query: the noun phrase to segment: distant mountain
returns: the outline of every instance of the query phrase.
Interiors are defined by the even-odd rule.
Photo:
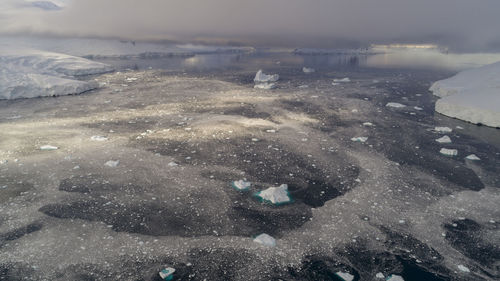
[[[61,10],[62,8],[54,3],[49,1],[34,1],[29,3],[34,7],[49,11]]]

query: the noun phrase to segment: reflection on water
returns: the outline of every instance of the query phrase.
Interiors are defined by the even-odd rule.
[[[273,52],[266,49],[252,53],[230,54],[225,53],[219,54],[200,54],[190,57],[173,57],[150,59],[133,58],[124,60],[104,59],[99,61],[110,64],[119,69],[162,69],[174,71],[214,71],[228,69],[249,69],[291,67],[301,68],[305,66],[321,70],[335,69],[343,67],[354,68],[376,68],[411,69],[444,70],[449,71],[458,71],[472,67],[476,67],[500,61],[500,54],[495,53],[487,54],[456,54],[443,52],[438,49],[406,48],[399,48],[385,49],[373,49],[373,53],[364,53],[316,55],[297,55],[290,52]]]

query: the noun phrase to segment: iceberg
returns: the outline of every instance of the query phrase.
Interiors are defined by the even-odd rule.
[[[458,155],[458,150],[454,149],[451,149],[441,148],[440,153],[447,156],[454,156]]]
[[[74,79],[75,76],[89,75],[106,73],[113,70],[110,66],[100,63],[77,57],[56,53],[25,49],[15,50],[11,48],[0,48],[0,99],[11,99],[78,94],[98,88],[99,84],[94,81],[87,82]]]
[[[385,279],[388,281],[404,281],[403,277],[398,275],[393,274],[391,275],[387,278]]]
[[[253,241],[257,243],[261,244],[265,246],[271,247],[275,247],[276,245],[276,239],[269,235],[264,233],[257,236]]]
[[[436,142],[441,143],[450,143],[452,142],[450,137],[445,135],[446,136],[444,136],[440,138],[436,139]]]
[[[333,83],[346,83],[351,81],[350,78],[346,77],[345,78],[339,79],[335,79],[334,78]]]
[[[254,80],[255,83],[266,83],[275,82],[279,80],[279,76],[280,75],[276,74],[269,75],[262,72],[264,71],[260,70],[256,73]]]
[[[58,148],[58,147],[50,145],[44,145],[40,147],[40,150],[48,151],[57,150]]]
[[[239,180],[237,181],[233,181],[231,184],[231,186],[237,190],[242,191],[248,190],[250,188],[251,184],[252,183],[244,180]]]
[[[308,73],[314,73],[315,71],[315,69],[313,68],[304,67],[303,66],[302,71],[307,74]]]
[[[119,164],[119,160],[110,160],[106,162],[105,165],[106,166],[113,168],[117,167]]]
[[[435,106],[435,111],[444,115],[476,124],[482,124],[493,127],[500,127],[500,61],[496,63],[476,68],[463,71],[452,77],[447,79],[438,81],[433,84],[430,89],[434,95],[440,97]]]
[[[447,127],[436,127],[435,126],[434,131],[441,133],[451,133],[453,130],[451,128]]]
[[[278,187],[271,187],[267,189],[261,191],[256,194],[260,198],[265,201],[271,202],[273,204],[282,204],[291,202],[291,198],[289,197],[288,186],[287,184],[283,184]]]
[[[466,159],[474,161],[478,161],[481,160],[479,157],[474,154],[471,154],[467,156]]]
[[[275,89],[277,87],[275,83],[261,83],[254,85],[255,90],[256,89],[267,90]]]
[[[363,143],[367,141],[368,139],[368,137],[354,137],[350,139],[352,140],[351,141],[355,142],[359,142]]]
[[[386,104],[386,107],[400,108],[404,108],[407,106],[399,103],[391,102],[390,102]]]
[[[336,275],[340,278],[345,281],[350,281],[354,280],[355,276],[349,273],[343,272],[339,272],[341,271],[337,272],[336,271]]]

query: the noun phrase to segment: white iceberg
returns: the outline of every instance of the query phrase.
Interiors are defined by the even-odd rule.
[[[449,133],[453,131],[451,128],[447,127],[436,127],[435,126],[434,131],[441,133]]]
[[[350,78],[346,77],[346,78],[339,79],[335,79],[334,78],[333,83],[346,83],[351,81]]]
[[[493,127],[500,127],[500,61],[496,63],[477,68],[466,70],[448,79],[438,81],[433,84],[430,89],[435,95],[441,97],[436,103],[435,110],[444,115],[477,124],[482,124]]]
[[[104,136],[92,136],[90,139],[93,141],[100,141],[98,142],[107,141],[108,139],[108,138]]]
[[[454,149],[441,148],[440,153],[447,156],[454,156],[458,155],[458,150]]]
[[[271,247],[275,247],[276,245],[276,239],[269,235],[264,233],[257,236],[253,241],[257,243],[261,244],[265,246]]]
[[[387,278],[386,277],[386,281],[404,281],[403,277],[398,275],[393,274],[391,275]]]
[[[386,104],[386,107],[400,108],[404,108],[407,106],[400,103],[392,102],[390,102]]]
[[[446,135],[442,137],[435,140],[436,142],[441,143],[450,143],[452,142],[450,137]]]
[[[304,73],[314,73],[315,71],[315,69],[313,68],[303,67],[302,70]]]
[[[467,156],[466,159],[470,160],[477,161],[481,160],[479,157],[474,154],[471,154]]]
[[[29,98],[45,96],[57,96],[62,95],[79,94],[97,88],[99,84],[94,81],[87,82],[74,79],[75,76],[99,74],[112,71],[111,67],[104,64],[77,57],[70,56],[56,53],[24,49],[17,49],[5,46],[0,48],[0,99],[6,99]]]
[[[275,82],[279,80],[279,75],[277,74],[270,75],[264,74],[262,70],[259,70],[256,74],[254,81],[256,83],[266,83]]]
[[[106,162],[105,165],[106,166],[113,168],[117,167],[119,164],[119,160],[110,160]]]
[[[257,89],[268,90],[275,89],[277,87],[275,83],[261,83],[254,85],[254,88]]]
[[[385,275],[383,274],[384,273],[378,272],[375,277],[379,279],[385,279]]]
[[[44,145],[40,147],[40,150],[49,151],[53,150],[57,150],[58,148],[57,146],[49,145]]]
[[[368,140],[368,137],[354,137],[350,139],[352,140],[351,141],[364,143],[365,142]]]
[[[258,193],[257,192],[257,196],[261,198],[262,200],[270,202],[274,204],[281,204],[291,202],[291,198],[289,196],[288,188],[287,184],[283,184],[278,187],[271,187],[267,189],[263,190]]]
[[[239,181],[234,181],[231,183],[232,187],[236,189],[241,191],[248,190],[250,187],[251,186],[251,182],[246,181],[242,180],[237,180]]]
[[[336,271],[336,275],[340,278],[345,281],[350,281],[354,280],[354,276],[352,274],[344,272],[339,272],[341,271],[337,272]]]
[[[414,109],[418,111],[422,111],[424,109],[422,107],[414,106]]]
[[[470,272],[470,269],[463,265],[459,265],[457,266],[459,270],[463,272],[468,273]]]

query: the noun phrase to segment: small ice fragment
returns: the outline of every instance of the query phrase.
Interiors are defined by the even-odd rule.
[[[253,142],[257,142],[260,140],[257,138],[252,138],[251,141]]]
[[[254,85],[254,88],[257,89],[268,90],[275,89],[277,87],[275,83],[262,83]]]
[[[338,83],[332,82],[331,84],[334,86],[336,86],[340,84]]]
[[[107,141],[108,139],[107,137],[103,136],[92,136],[90,139],[93,141]]]
[[[405,220],[399,220],[399,224],[404,224],[405,222]]]
[[[423,108],[416,106],[414,108],[415,110],[422,111],[423,109]]]
[[[477,161],[481,160],[479,157],[474,154],[471,154],[467,156],[466,159],[470,160]]]
[[[77,170],[81,168],[79,167],[81,166],[77,165],[72,168],[75,170]]]
[[[404,108],[407,106],[399,103],[391,102],[390,102],[386,104],[386,107],[400,108]]]
[[[305,73],[313,73],[316,71],[314,70],[316,69],[312,68],[303,67],[302,71]]]
[[[119,164],[119,160],[110,160],[106,162],[105,165],[106,166],[114,168],[118,166]]]
[[[350,111],[353,113],[358,113],[358,109],[354,109]]]
[[[347,78],[338,79],[334,79],[333,82],[336,83],[344,83],[352,81],[349,79],[351,78],[345,77]]]
[[[387,281],[404,281],[403,277],[402,277],[398,275],[393,274],[389,276],[386,280]]]
[[[169,161],[168,166],[173,167],[179,166],[178,165],[178,164],[174,162],[170,162]]]
[[[464,129],[464,128],[460,126],[456,126],[456,129],[462,129],[460,130]]]
[[[291,201],[291,199],[289,196],[288,188],[287,184],[283,184],[278,187],[270,187],[257,193],[256,195],[262,199],[262,200],[271,202],[273,204],[280,204],[287,203]]]
[[[385,277],[383,273],[379,272],[380,273],[377,273],[375,277],[379,279],[384,279]]]
[[[450,137],[446,135],[442,137],[435,140],[436,142],[443,143],[450,143],[452,142]]]
[[[454,149],[451,149],[441,148],[440,153],[447,156],[454,156],[458,155],[458,150]]]
[[[471,270],[463,265],[459,265],[457,266],[459,270],[463,272],[467,273],[471,272],[469,271]]]
[[[452,129],[448,127],[436,127],[433,129],[437,132],[444,133],[448,133],[452,132]]]
[[[40,150],[48,151],[57,150],[58,148],[58,147],[50,145],[44,145],[40,147]]]
[[[173,268],[167,267],[169,268],[162,269],[159,273],[160,277],[164,280],[169,281],[173,279],[173,274],[175,273],[175,269]]]
[[[262,83],[275,82],[279,80],[279,76],[278,74],[268,75],[263,73],[262,70],[259,70],[256,74],[255,79],[254,77],[254,82],[258,83]]]
[[[268,130],[265,131],[268,133],[276,133],[276,130],[272,129]]]
[[[241,191],[248,190],[250,187],[251,186],[251,182],[246,181],[242,180],[237,180],[239,181],[234,181],[231,183],[232,187],[236,189]]]
[[[340,278],[345,281],[350,281],[354,280],[354,276],[352,274],[344,272],[339,272],[341,271],[337,272],[336,271],[336,275]]]
[[[351,141],[364,143],[365,142],[368,140],[368,137],[354,137],[350,139],[352,140]]]
[[[253,241],[260,244],[270,247],[275,247],[276,245],[276,239],[271,236],[267,234],[263,233],[263,234],[258,235]]]
[[[369,122],[365,122],[364,124],[363,122],[363,126],[367,126],[368,127],[373,126],[373,123]]]

